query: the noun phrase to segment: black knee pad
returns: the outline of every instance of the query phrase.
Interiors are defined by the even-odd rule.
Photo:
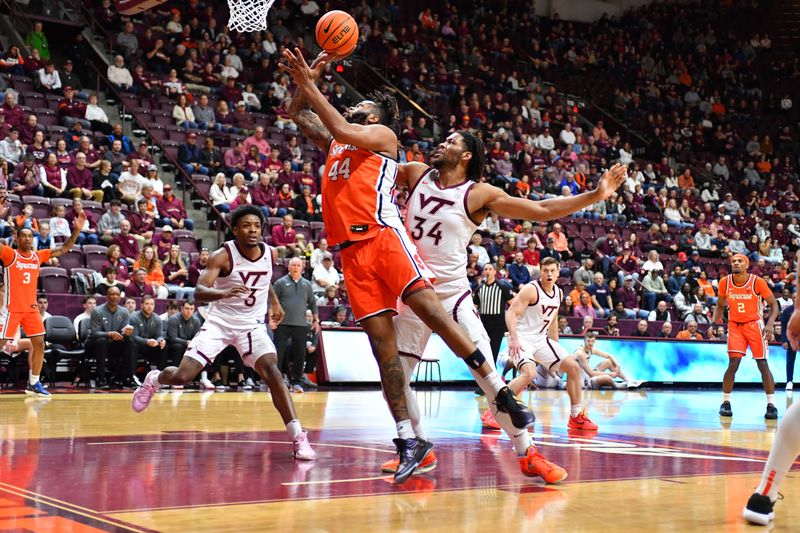
[[[474,369],[480,368],[486,360],[485,356],[484,356],[480,350],[476,349],[472,354],[464,359],[467,365]]]

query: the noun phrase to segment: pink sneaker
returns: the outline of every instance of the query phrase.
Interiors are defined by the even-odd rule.
[[[155,381],[160,372],[159,370],[151,370],[146,376],[141,386],[134,391],[132,399],[132,407],[135,412],[140,412],[147,408],[153,396],[161,386]]]
[[[315,460],[317,456],[316,452],[312,449],[308,440],[306,431],[302,431],[293,442],[294,452],[294,457],[299,460],[310,461]]]

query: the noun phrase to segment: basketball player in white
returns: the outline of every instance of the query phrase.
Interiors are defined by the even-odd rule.
[[[629,378],[622,370],[616,359],[611,355],[596,348],[597,333],[591,331],[586,333],[583,344],[574,353],[581,367],[581,379],[585,389],[599,389],[603,387],[608,387],[616,389],[634,389],[640,387],[644,382]],[[589,360],[592,355],[596,355],[605,359],[593,369],[589,364]],[[622,382],[615,381],[616,376],[620,378]]]
[[[483,353],[491,353],[488,336],[476,313],[466,275],[467,249],[471,236],[490,211],[509,217],[544,221],[560,218],[610,196],[625,180],[627,174],[624,166],[616,165],[602,177],[597,189],[580,195],[550,199],[539,202],[509,196],[503,190],[486,183],[478,183],[483,172],[485,153],[482,141],[470,132],[460,131],[450,135],[430,153],[430,166],[416,162],[399,165],[397,185],[409,187],[406,226],[423,260],[436,277],[434,288],[444,307],[464,329]],[[431,332],[407,306],[401,305],[394,320],[404,373],[407,403],[413,428],[418,438],[425,439],[419,408],[409,384],[416,365],[423,353]],[[493,397],[487,396],[496,418],[511,439],[520,461],[520,469],[527,475],[539,475],[549,482],[557,482],[567,477],[564,470],[546,460],[538,452],[527,432],[515,429],[506,414],[497,412]],[[381,469],[391,473],[396,467],[396,460],[385,463]],[[435,457],[420,466],[423,470],[434,468]],[[472,372],[482,389],[481,377]]]
[[[599,428],[586,415],[582,403],[581,370],[576,358],[558,343],[558,311],[563,295],[562,291],[556,284],[560,269],[559,261],[552,257],[548,257],[540,262],[540,279],[524,285],[512,301],[506,313],[506,324],[509,334],[509,355],[516,364],[520,374],[509,385],[510,389],[521,392],[532,383],[537,374],[536,363],[540,364],[550,370],[564,372],[567,376],[566,388],[572,405],[567,428],[594,431]]]
[[[744,518],[749,522],[765,526],[775,519],[774,506],[779,496],[778,491],[782,482],[800,453],[800,402],[794,402],[786,411],[775,436],[774,442],[756,491],[750,497],[743,511]],[[796,290],[794,301],[795,308],[788,322],[786,334],[787,339],[795,350],[800,350],[800,290]],[[795,260],[798,267],[798,278],[800,278],[800,252]],[[790,526],[788,530],[793,530],[796,526]]]
[[[283,319],[284,313],[271,284],[273,265],[277,252],[262,242],[263,214],[257,206],[245,205],[236,209],[230,217],[235,239],[227,242],[210,257],[197,282],[195,297],[199,302],[210,302],[206,320],[199,332],[189,343],[179,367],[167,367],[162,371],[154,370],[148,373],[142,385],[133,393],[132,408],[139,413],[146,408],[161,385],[181,385],[191,380],[227,346],[235,346],[246,365],[256,370],[269,387],[273,401],[285,424],[290,438],[293,442],[295,458],[303,460],[314,460],[316,456],[298,419],[289,393],[278,370],[276,350],[266,331],[265,320],[268,311],[277,324]]]

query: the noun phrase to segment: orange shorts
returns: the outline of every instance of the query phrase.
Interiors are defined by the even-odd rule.
[[[728,347],[729,357],[743,357],[746,353],[749,346],[754,359],[766,359],[768,355],[767,343],[764,337],[764,326],[762,321],[757,320],[748,322],[729,322],[728,339]]]
[[[419,256],[413,242],[404,230],[385,226],[375,237],[361,241],[357,241],[343,249],[341,253],[343,274],[355,321],[360,321],[387,311],[397,314],[397,300],[415,281],[432,279],[433,275],[427,268]]]
[[[19,327],[21,326],[25,337],[31,337],[45,334],[45,330],[42,318],[38,310],[29,312],[6,312],[0,315],[0,332],[4,339],[13,339]]]

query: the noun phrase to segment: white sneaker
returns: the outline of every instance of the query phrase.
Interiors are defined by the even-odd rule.
[[[183,390],[184,388],[184,386],[182,385],[172,385],[171,388],[171,390]]]
[[[628,382],[627,383],[627,388],[630,389],[636,389],[640,387],[644,384],[644,382],[640,380],[632,380]]]
[[[787,382],[786,385],[785,390],[788,391],[793,391],[793,382]]]
[[[299,460],[310,461],[315,460],[317,456],[315,451],[312,449],[308,440],[306,431],[302,431],[293,442],[294,453],[294,457]]]
[[[248,377],[245,381],[245,385],[251,388],[252,389],[255,385],[252,379],[253,378]]]
[[[211,381],[205,376],[200,379],[200,386],[202,390],[215,390],[215,387]]]

